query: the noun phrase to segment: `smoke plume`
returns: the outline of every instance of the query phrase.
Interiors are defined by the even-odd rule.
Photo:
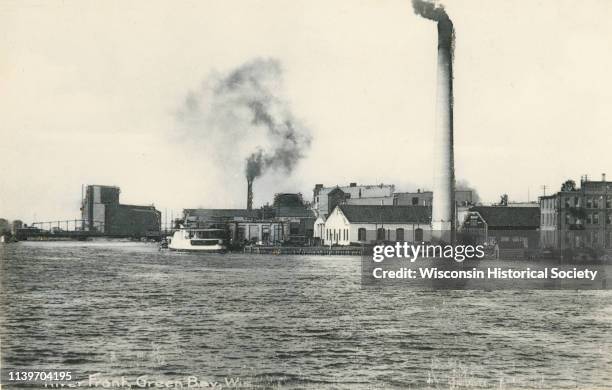
[[[226,157],[241,154],[247,179],[251,181],[271,170],[279,170],[287,174],[291,173],[310,147],[311,137],[309,130],[296,119],[290,109],[288,102],[282,98],[282,68],[276,59],[255,59],[226,74],[215,74],[208,78],[201,89],[188,95],[184,105],[178,114],[178,118],[190,129],[196,129],[200,135],[216,146],[215,153]]]
[[[457,181],[455,185],[455,189],[459,191],[462,190],[467,190],[472,192],[472,200],[474,204],[477,204],[481,202],[480,196],[476,188],[472,185],[466,180],[457,180]]]
[[[413,9],[416,14],[430,20],[437,22],[438,32],[439,38],[438,45],[451,49],[451,54],[454,47],[454,42],[455,34],[453,24],[450,18],[446,12],[443,5],[434,2],[419,0],[412,0]]]

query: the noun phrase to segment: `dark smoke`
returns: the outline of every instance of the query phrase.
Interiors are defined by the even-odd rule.
[[[413,9],[416,14],[430,20],[437,22],[439,40],[438,45],[444,47],[451,49],[451,54],[454,47],[455,33],[452,21],[446,12],[443,5],[427,1],[419,0],[412,0]]]
[[[287,174],[291,173],[309,148],[311,143],[310,131],[294,117],[289,108],[289,104],[281,97],[282,69],[278,61],[274,59],[257,59],[239,67],[225,75],[209,77],[201,92],[193,93],[188,96],[183,108],[179,113],[179,119],[188,124],[190,128],[198,128],[202,135],[221,149],[216,151],[220,155],[234,155],[241,152],[246,163],[245,174],[249,182],[272,169],[278,169]],[[263,129],[264,136],[266,145],[258,144],[257,135],[261,135]],[[248,147],[240,149],[243,144],[252,145]]]
[[[458,190],[468,190],[472,192],[472,200],[474,204],[477,204],[481,202],[480,196],[476,188],[470,184],[467,180],[458,180],[455,185],[455,189]]]
[[[416,14],[428,19],[438,22],[444,20],[450,20],[444,8],[441,4],[437,4],[432,2],[420,0],[413,0],[412,3],[414,10]]]
[[[264,165],[265,165],[263,156],[263,152],[261,149],[256,152],[252,153],[247,159],[246,166],[246,175],[248,180],[251,181],[255,178],[261,176],[263,169]]]

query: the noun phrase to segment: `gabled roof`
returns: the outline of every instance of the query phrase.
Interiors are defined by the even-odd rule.
[[[353,223],[429,223],[431,218],[431,208],[424,206],[402,206],[380,205],[345,205],[338,206],[349,221]]]
[[[489,228],[539,228],[540,224],[540,209],[537,207],[518,207],[496,206],[477,206],[470,208],[470,211],[476,211],[480,214],[487,224]]]

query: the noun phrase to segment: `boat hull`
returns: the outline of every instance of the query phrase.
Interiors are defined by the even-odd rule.
[[[218,248],[180,248],[170,247],[169,245],[168,249],[171,251],[180,252],[185,252],[212,253],[217,253],[221,254],[226,252],[227,248],[221,246]]]
[[[185,252],[216,253],[224,253],[227,249],[224,238],[222,236],[223,232],[219,229],[191,229],[183,228],[174,233],[172,237],[167,237],[168,247],[169,250]]]

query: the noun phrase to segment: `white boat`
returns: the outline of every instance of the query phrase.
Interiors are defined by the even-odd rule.
[[[170,237],[168,239],[168,249],[179,251],[189,251],[221,253],[226,251],[227,248],[225,244],[225,230],[219,229],[184,228],[183,227],[178,230]]]

